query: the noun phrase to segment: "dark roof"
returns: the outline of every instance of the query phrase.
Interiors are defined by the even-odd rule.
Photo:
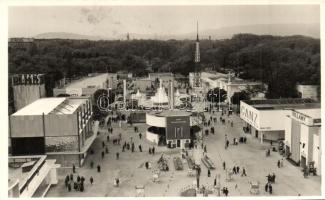
[[[290,109],[296,109],[315,108],[320,108],[320,103],[312,99],[307,98],[303,99],[299,98],[290,98],[286,99],[276,99],[256,100],[244,100],[243,102],[248,103],[246,104],[250,105],[256,109],[261,110],[271,110]]]
[[[309,98],[288,98],[284,99],[274,99],[256,100],[244,100],[244,102],[250,105],[268,104],[271,105],[288,104],[297,104],[314,103],[318,103],[314,100]]]

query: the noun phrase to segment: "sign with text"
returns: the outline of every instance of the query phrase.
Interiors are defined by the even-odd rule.
[[[12,85],[39,85],[44,84],[44,74],[16,74],[12,76]]]
[[[315,123],[314,122],[312,118],[304,114],[297,111],[293,111],[292,114],[292,118],[304,124],[311,126]]]
[[[259,127],[259,118],[258,111],[257,111],[249,105],[245,103],[241,102],[240,111],[240,118],[247,122],[248,123],[258,129]]]
[[[167,140],[184,139],[190,139],[190,120],[189,116],[171,116],[166,118],[166,138]]]

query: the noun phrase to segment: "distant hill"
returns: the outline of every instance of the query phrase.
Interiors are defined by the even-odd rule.
[[[73,33],[61,32],[46,32],[48,33],[44,33],[36,35],[34,38],[39,39],[63,39],[84,40],[100,40],[105,39],[99,36],[93,36],[77,34]]]
[[[307,36],[315,38],[320,38],[320,25],[316,23],[314,24],[302,24],[264,24],[252,25],[238,26],[224,27],[216,29],[202,30],[199,31],[200,37],[202,39],[207,39],[210,35],[212,39],[224,39],[231,38],[234,34],[245,33],[250,33],[258,35],[274,35],[279,36],[302,35]],[[49,32],[47,33],[43,33],[35,36],[35,38],[40,39],[76,39],[99,40],[103,40],[120,39],[125,40],[125,35],[121,35],[116,37],[108,38],[109,37],[95,36],[83,35],[79,34],[62,32]],[[130,33],[130,39],[155,39],[162,40],[177,39],[177,40],[190,39],[191,40],[196,38],[196,32],[191,32],[193,33],[179,34],[162,35],[148,34],[144,34]]]

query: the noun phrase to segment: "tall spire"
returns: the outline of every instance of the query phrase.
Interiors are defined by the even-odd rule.
[[[197,24],[197,38],[196,42],[195,55],[195,63],[199,63],[200,61],[200,53],[199,42],[198,27],[198,21]]]
[[[198,27],[198,20],[197,23],[197,42],[199,42]]]

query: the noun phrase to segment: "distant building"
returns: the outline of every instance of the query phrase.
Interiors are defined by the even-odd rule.
[[[21,49],[25,49],[27,50],[31,48],[34,43],[34,39],[32,38],[9,38],[9,41],[8,46],[10,50],[10,48]]]
[[[131,79],[133,76],[133,74],[129,72],[125,71],[118,71],[117,74],[117,78],[118,80]]]
[[[297,164],[299,164],[302,168],[307,167],[310,162],[314,162],[314,166],[317,170],[317,174],[321,176],[321,110],[319,106],[318,108],[308,109],[295,109],[291,111],[289,115],[286,116],[285,121],[285,152],[289,157],[293,161]]]
[[[101,74],[91,74],[87,77],[81,78],[83,79],[76,80],[62,87],[58,87],[53,89],[53,96],[57,97],[62,95],[67,94],[71,96],[90,96],[94,103],[94,101],[93,96],[96,91],[100,89],[116,88],[117,84],[117,75],[113,73],[105,73]]]
[[[144,78],[146,79],[137,79],[133,81],[135,88],[138,89],[142,92],[146,92],[147,88],[149,88],[149,90],[152,86],[154,81],[150,80],[152,79]]]
[[[11,155],[15,156],[28,155],[42,155],[46,154],[49,158],[54,158],[61,164],[64,166],[72,166],[73,163],[78,166],[82,165],[87,154],[88,149],[96,137],[97,133],[97,130],[93,129],[93,124],[91,119],[92,115],[92,104],[88,97],[71,97],[67,98],[63,97],[53,97],[39,99],[19,110],[10,116],[9,121],[9,138],[11,145]]]
[[[11,81],[9,84],[11,85],[13,94],[13,101],[14,111],[18,110],[38,99],[46,96],[44,74],[16,74],[11,76]]]
[[[170,81],[173,81],[175,85],[175,78],[173,73],[168,72],[164,73],[159,73],[159,72],[157,73],[150,73],[148,74],[148,78],[154,82],[156,81],[160,81],[161,79],[162,83],[162,86],[166,88],[168,88]]]
[[[319,103],[311,99],[301,99],[297,98],[295,99],[277,99],[255,100],[246,100],[240,102],[240,118],[245,122],[245,126],[249,133],[258,138],[263,142],[264,140],[271,141],[275,141],[279,139],[285,139],[285,119],[287,115],[290,115],[293,109],[312,109],[321,107]]]
[[[46,155],[41,156],[9,156],[8,159],[9,170],[8,171],[8,198],[19,198],[17,197],[27,198],[33,197],[40,198],[45,197],[45,196],[52,185],[56,185],[58,182],[57,173],[57,169],[61,165],[55,164],[56,160],[48,160]]]
[[[319,95],[320,91],[320,86],[316,85],[304,85],[298,84],[297,86],[297,90],[299,93],[301,98],[310,98],[315,100],[319,100],[320,94]]]

